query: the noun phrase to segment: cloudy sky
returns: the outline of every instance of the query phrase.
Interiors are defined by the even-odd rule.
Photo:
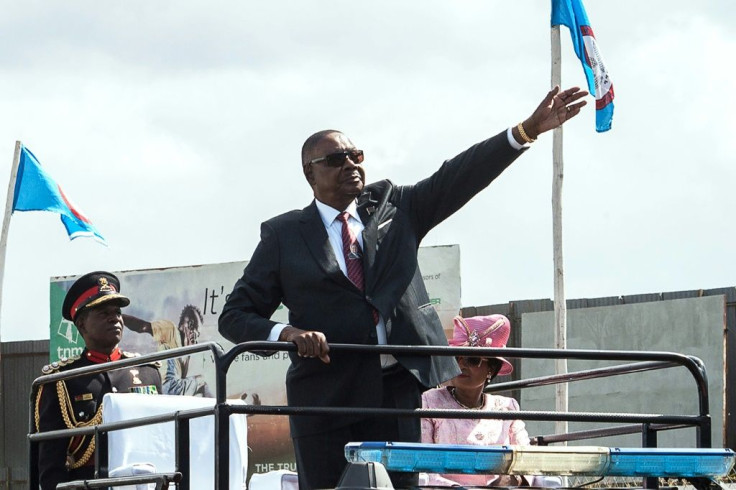
[[[430,174],[443,160],[529,116],[550,86],[549,2],[540,0],[368,0],[277,0],[242,2],[173,0],[106,2],[95,0],[4,2],[0,25],[0,179],[9,177],[15,139],[23,141],[107,238],[109,249],[84,238],[70,243],[56,214],[16,213],[11,221],[2,300],[2,341],[48,338],[48,278],[99,269],[124,270],[248,260],[258,241],[259,223],[277,214],[307,205],[312,195],[300,171],[299,150],[305,137],[321,128],[340,128],[365,152],[368,181],[390,178],[397,183],[412,183]],[[611,1],[587,0],[588,13],[617,93],[613,130],[597,135],[591,105],[565,128],[564,240],[567,298],[577,298],[736,286],[736,261],[732,256],[736,139],[733,54],[736,49],[736,12],[730,0],[693,2],[683,0]],[[461,244],[463,305],[474,306],[553,296],[551,218],[552,136],[548,133],[482,194],[429,235],[423,245]],[[585,84],[566,29],[563,33],[563,86]]]

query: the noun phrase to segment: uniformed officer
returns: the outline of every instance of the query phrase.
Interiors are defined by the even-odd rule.
[[[62,317],[73,322],[84,340],[86,346],[80,356],[55,362],[43,368],[43,375],[61,371],[138,356],[139,355],[121,351],[118,346],[124,327],[121,308],[129,305],[130,300],[120,293],[120,283],[116,276],[108,272],[98,271],[84,275],[73,284],[66,295],[62,308]],[[89,376],[79,377],[41,386],[36,397],[35,412],[35,423],[37,432],[96,425],[102,422],[102,398],[107,393],[141,393],[156,394],[161,392],[161,379],[157,365],[150,364],[111,371]],[[39,443],[39,479],[43,490],[55,489],[58,483],[94,477],[94,437],[90,435]]]

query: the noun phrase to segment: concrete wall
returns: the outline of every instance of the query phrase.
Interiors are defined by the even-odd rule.
[[[2,385],[0,393],[0,416],[2,443],[0,454],[0,489],[26,490],[28,486],[28,448],[27,435],[29,428],[30,387],[34,379],[41,375],[41,368],[48,363],[49,341],[28,341],[26,342],[7,342],[1,344],[0,364],[0,372],[2,376]]]
[[[568,315],[568,349],[643,350],[677,352],[695,356],[704,361],[708,375],[714,447],[723,445],[725,366],[724,360],[725,300],[723,296],[706,297],[569,310]],[[696,385],[687,368],[675,368],[579,382],[569,384],[569,412],[593,412],[602,411],[627,413],[698,414]],[[539,348],[554,346],[554,312],[539,312],[522,314],[522,347]],[[520,403],[524,410],[555,410],[554,386],[522,390]],[[660,432],[658,444],[664,447],[693,447],[695,443],[695,429]],[[520,375],[526,378],[554,374],[554,361],[526,359],[522,363]],[[641,435],[629,435],[599,440],[601,445],[618,446],[641,446]],[[608,361],[574,361],[568,361],[568,372],[620,364]],[[531,434],[554,434],[554,422],[532,422],[527,423]],[[590,424],[570,422],[570,430],[583,430],[592,428]]]

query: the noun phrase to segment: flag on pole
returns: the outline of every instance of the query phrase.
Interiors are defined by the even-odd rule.
[[[61,220],[65,227],[70,240],[80,237],[91,237],[103,244],[107,245],[104,238],[84,214],[70,201],[61,188],[55,181],[43,168],[31,151],[21,144],[21,147],[17,175],[14,188],[12,211],[48,211],[60,214]]]
[[[596,132],[605,132],[611,128],[614,106],[613,102],[614,96],[613,86],[604,64],[585,10],[581,0],[552,0],[551,26],[564,25],[570,29],[573,45],[577,56],[581,61],[587,81],[589,92],[596,98]]]

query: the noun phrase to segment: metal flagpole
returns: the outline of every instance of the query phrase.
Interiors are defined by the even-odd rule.
[[[567,316],[564,283],[563,249],[562,244],[562,199],[563,169],[563,129],[561,125],[553,131],[553,174],[552,197],[553,219],[553,248],[554,282],[555,344],[555,349],[567,349],[567,334],[566,330]],[[551,27],[551,86],[561,86],[561,58],[560,25]],[[568,412],[568,386],[565,382],[556,385],[555,399],[557,412]],[[557,359],[555,363],[555,371],[557,375],[567,374],[567,359]],[[557,421],[555,425],[555,432],[559,434],[568,433],[568,421]]]
[[[14,198],[14,193],[20,157],[21,142],[16,140],[13,163],[11,167],[11,173],[7,196],[5,212],[2,228],[0,235],[0,329],[2,326],[2,295],[8,232]],[[4,390],[2,381],[3,377],[2,342],[0,333],[0,405],[2,409],[1,413],[5,413],[5,403]],[[5,461],[4,444],[0,446],[0,460]],[[0,440],[4,440],[5,435],[3,426],[0,430]]]
[[[2,305],[2,296],[6,254],[8,232],[12,213],[12,209],[14,198],[15,183],[16,181],[20,157],[21,145],[21,141],[16,141],[15,145],[15,149],[7,195],[5,211],[1,234],[0,235],[0,323],[1,325]]]

